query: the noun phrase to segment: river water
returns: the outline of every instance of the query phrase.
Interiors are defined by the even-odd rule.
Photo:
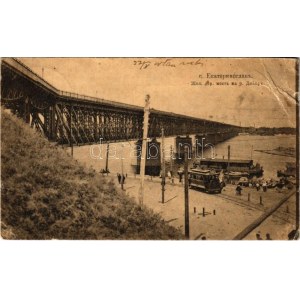
[[[296,162],[296,157],[290,157],[268,154],[255,151],[256,150],[272,150],[278,147],[292,147],[296,148],[296,136],[292,135],[258,136],[246,135],[240,135],[214,146],[214,154],[216,158],[227,158],[228,145],[230,145],[231,151],[231,159],[253,159],[254,164],[258,163],[263,166],[265,178],[277,178],[277,170],[285,169],[286,162]],[[123,157],[123,172],[133,176],[135,169],[132,164],[136,163],[135,153],[134,149],[135,145],[134,141],[129,142],[115,143],[110,143],[109,150],[108,168],[112,174],[121,173],[122,164],[120,158]],[[106,150],[107,144],[100,144],[74,147],[74,158],[84,163],[88,166],[92,166],[96,171],[100,171],[101,169],[105,169],[106,161]],[[175,147],[175,137],[165,138],[166,160],[170,157],[170,146]],[[203,157],[211,157],[212,153],[211,147],[203,151]],[[191,136],[194,142],[195,137]],[[159,138],[157,142],[162,142]],[[70,152],[70,148],[66,151]],[[199,155],[202,155],[201,150]]]

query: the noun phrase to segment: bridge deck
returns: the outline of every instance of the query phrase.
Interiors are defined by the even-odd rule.
[[[143,107],[64,91],[57,89],[17,59],[13,58],[3,58],[1,65],[2,76],[1,85],[1,102],[34,127],[45,134],[50,140],[54,140],[60,143],[69,144],[73,142],[77,144],[96,142],[100,137],[104,137],[107,141],[115,141],[141,138],[143,125]],[[213,133],[221,135],[221,140],[236,133],[239,127],[219,122],[159,110],[150,108],[149,137],[157,137],[161,135],[161,129],[165,128],[165,136],[204,133]]]
[[[140,106],[128,104],[116,101],[108,100],[101,98],[89,96],[81,94],[74,93],[67,91],[63,91],[56,88],[30,69],[29,67],[24,64],[19,60],[15,58],[2,58],[2,62],[8,66],[21,74],[40,86],[50,91],[60,97],[72,100],[85,102],[94,104],[98,104],[126,109],[138,111],[143,112],[144,108]],[[149,109],[153,113],[165,116],[170,116],[176,118],[188,118],[192,120],[199,120],[217,124],[226,124],[222,122],[213,121],[195,117],[183,115],[181,114],[163,111],[155,109]]]

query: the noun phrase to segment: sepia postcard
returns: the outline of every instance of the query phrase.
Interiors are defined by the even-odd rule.
[[[183,57],[53,58],[17,58],[7,57],[1,59],[1,238],[9,240],[191,240],[202,242],[206,240],[299,240],[299,58],[211,58]]]

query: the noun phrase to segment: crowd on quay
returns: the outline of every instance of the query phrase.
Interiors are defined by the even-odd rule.
[[[262,190],[263,192],[267,192],[268,189],[272,189],[274,188],[279,192],[283,189],[291,189],[293,188],[293,184],[286,178],[282,177],[277,180],[271,178],[271,179],[258,178],[254,177],[250,179],[249,179],[245,177],[241,177],[237,183],[236,192],[237,195],[241,195],[242,189],[242,187],[247,187],[255,189],[258,191]],[[232,184],[235,184],[235,182],[231,181]]]

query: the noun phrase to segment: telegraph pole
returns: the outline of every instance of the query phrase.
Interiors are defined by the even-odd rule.
[[[150,109],[149,104],[150,106],[150,96],[148,95],[147,94],[145,99],[144,116],[143,128],[142,147],[141,159],[140,168],[140,174],[141,178],[139,192],[139,202],[140,206],[142,206],[144,201],[144,180],[145,172],[146,160],[146,156],[147,148],[146,150],[147,144],[148,128]]]
[[[123,187],[124,183],[124,178],[123,163],[123,154],[124,146],[122,142],[122,144],[121,148],[122,146],[121,159],[121,189],[124,190],[124,185]]]
[[[107,143],[106,156],[106,164],[105,171],[108,177],[108,163],[109,149],[109,142]]]
[[[161,181],[162,189],[162,202],[164,205],[164,200],[165,184],[165,164],[164,147],[164,128],[161,129],[162,141],[162,183]]]
[[[73,108],[71,104],[70,111],[70,140],[71,154],[73,158],[73,141],[72,134],[73,136],[72,131],[72,110]]]
[[[171,144],[170,147],[170,166],[171,178],[173,184],[173,148]]]
[[[189,147],[185,146],[184,151],[184,183],[185,183],[184,187],[185,205],[185,235],[186,239],[188,239],[190,238],[189,227],[189,197],[188,193],[189,189],[188,176],[188,148]]]
[[[228,145],[228,162],[227,169],[229,173],[230,159],[230,145]]]

